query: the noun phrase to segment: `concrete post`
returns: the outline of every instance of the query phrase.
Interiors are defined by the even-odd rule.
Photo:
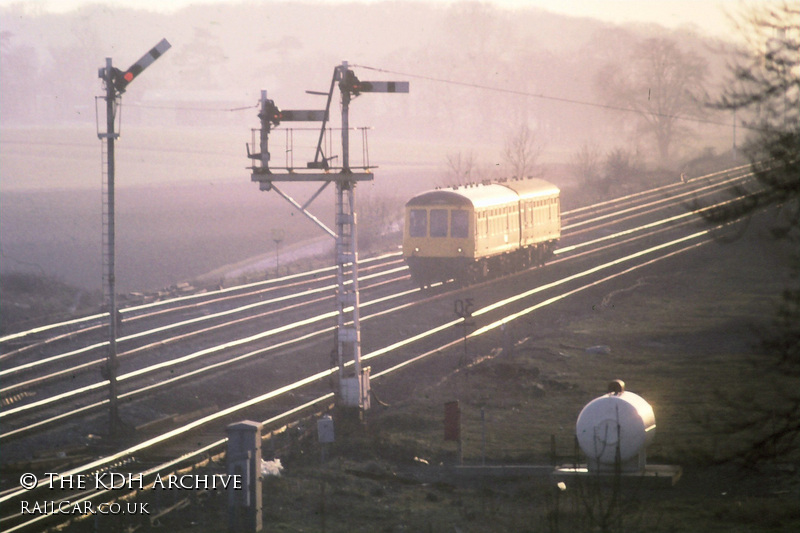
[[[228,475],[241,477],[241,489],[229,489],[228,495],[229,515],[229,532],[234,533],[256,533],[262,530],[261,440],[261,424],[253,421],[244,421],[227,426],[228,444],[227,453]]]

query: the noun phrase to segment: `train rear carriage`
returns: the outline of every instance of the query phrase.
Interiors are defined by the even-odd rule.
[[[560,236],[561,227],[560,204],[560,190],[554,185],[542,179],[525,179],[508,181],[505,185],[515,191],[519,197],[519,207],[521,235],[520,240],[520,259],[523,263],[523,267],[533,264],[542,264],[547,257],[551,255]]]

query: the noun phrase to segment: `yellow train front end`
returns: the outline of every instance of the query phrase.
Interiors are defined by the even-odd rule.
[[[409,267],[413,283],[423,287],[436,283],[458,278],[474,260],[474,233],[475,223],[473,206],[466,198],[452,190],[435,190],[420,194],[411,199],[406,205],[403,247],[403,255]]]

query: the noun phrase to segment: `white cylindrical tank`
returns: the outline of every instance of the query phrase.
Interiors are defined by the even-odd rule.
[[[645,448],[653,439],[656,427],[653,409],[644,399],[636,394],[624,390],[624,383],[618,380],[610,384],[609,393],[593,400],[584,407],[580,413],[576,425],[576,434],[580,448],[588,458],[590,470],[612,470],[618,461],[623,471],[639,470],[644,469],[645,455]]]

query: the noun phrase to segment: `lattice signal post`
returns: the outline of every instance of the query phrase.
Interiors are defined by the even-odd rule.
[[[118,324],[115,279],[115,141],[119,136],[116,126],[117,112],[121,98],[127,87],[140,73],[168,50],[172,46],[165,38],[125,71],[113,67],[111,58],[106,58],[106,66],[98,70],[98,77],[102,79],[105,87],[106,115],[106,131],[101,131],[98,117],[98,137],[102,143],[101,155],[103,178],[103,269],[105,305],[109,313],[109,344],[107,362],[102,371],[105,378],[109,380],[109,433],[114,436],[118,431],[119,418],[117,400],[117,334]]]
[[[336,304],[338,312],[338,322],[335,337],[339,380],[337,406],[356,409],[360,412],[370,408],[369,368],[362,368],[359,303],[357,217],[355,189],[358,182],[373,180],[372,168],[367,160],[360,166],[351,166],[349,158],[349,106],[352,99],[363,93],[408,93],[409,82],[360,81],[345,61],[335,68],[328,93],[313,93],[327,96],[326,109],[317,111],[299,110],[281,111],[272,100],[268,100],[266,92],[262,90],[259,138],[259,152],[251,153],[248,146],[248,156],[256,162],[252,167],[252,181],[259,182],[261,191],[273,190],[335,239],[337,278]],[[322,123],[314,160],[307,163],[306,168],[296,168],[288,163],[283,167],[271,167],[268,140],[271,128],[287,121],[317,121]],[[341,94],[342,123],[341,128],[341,166],[332,166],[331,162],[336,158],[324,152],[324,138],[332,99],[337,83]],[[334,183],[336,190],[336,206],[335,231],[329,228],[307,209],[330,183]],[[318,190],[302,205],[280,189],[275,182],[306,182],[323,182]]]

